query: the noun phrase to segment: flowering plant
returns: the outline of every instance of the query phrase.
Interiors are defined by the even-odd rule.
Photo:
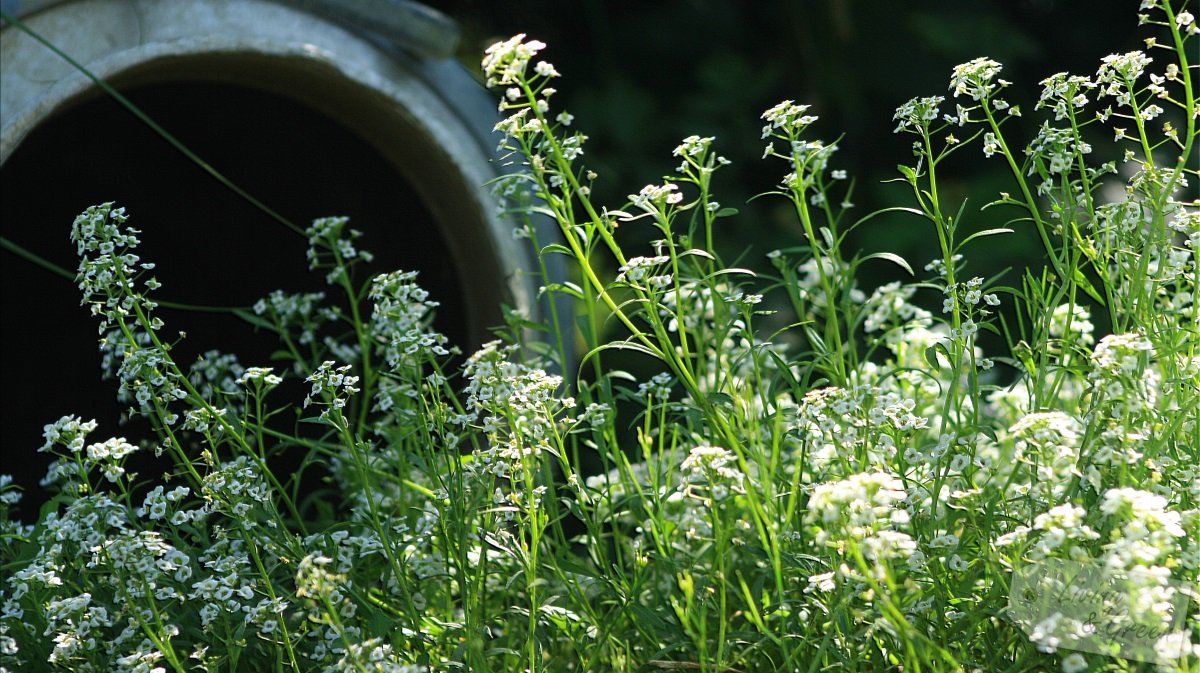
[[[712,176],[727,165],[713,138],[692,136],[677,146],[675,172],[610,210],[590,197],[597,174],[581,164],[586,137],[552,104],[557,68],[537,57],[546,45],[518,36],[489,48],[482,64],[488,85],[502,89],[501,153],[522,168],[497,184],[500,201],[540,253],[543,293],[570,297],[580,309],[575,323],[549,303],[549,344],[521,340],[526,323],[516,315],[507,336],[462,359],[430,323],[438,304],[404,271],[362,280],[355,267],[369,256],[344,218],[320,218],[307,230],[310,264],[341,299],[274,292],[243,317],[280,337],[282,365],[246,367],[214,351],[190,369],[175,360],[152,294],[159,286],[121,207],[90,207],[72,225],[83,301],[99,320],[104,364],[129,412],[151,422],[152,439],[94,438],[98,425],[69,415],[46,426],[44,450],[57,457],[45,481],[57,494],[33,525],[12,516],[21,493],[0,480],[0,667],[88,671],[422,671],[1127,670],[1200,671],[1200,621],[1194,604],[1200,572],[1200,270],[1195,158],[1194,16],[1166,0],[1145,0],[1143,22],[1159,27],[1167,42],[1147,41],[1164,66],[1140,51],[1106,57],[1094,77],[1052,75],[1030,113],[1046,116],[1032,141],[1020,146],[1008,123],[1020,114],[998,63],[983,57],[954,68],[946,97],[914,97],[895,112],[896,131],[913,138],[913,162],[898,169],[913,203],[853,220],[846,172],[834,167],[837,145],[810,138],[811,108],[787,100],[763,113],[764,158],[784,162],[773,196],[785,200],[807,242],[802,249],[769,253],[774,278],[726,266],[712,245],[721,222],[737,213],[712,198]],[[1045,258],[1014,280],[974,276],[969,261],[980,240],[1011,229],[971,230],[971,213],[939,191],[940,170],[974,142],[1010,175],[1013,187],[992,203],[1038,234]],[[875,258],[914,270],[895,254],[856,255],[842,248],[847,231],[899,212],[932,229],[938,252],[917,281],[859,288],[855,271]],[[1122,591],[1098,593],[1110,630],[1067,610],[1029,616],[1014,606],[1016,583],[1063,594],[1061,564],[1091,566],[1123,581]],[[1120,161],[1094,163],[1095,130],[1112,123]],[[660,370],[641,381],[612,367],[619,352],[642,357]],[[654,231],[652,250],[625,251],[615,234],[622,225]],[[168,467],[149,479],[128,469],[131,454],[154,452]],[[571,281],[547,275],[549,255],[566,255],[578,272]],[[538,241],[535,217],[558,222],[561,241]]]

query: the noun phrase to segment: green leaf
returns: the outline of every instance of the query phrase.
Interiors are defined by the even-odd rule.
[[[644,354],[657,360],[665,361],[661,353],[642,344],[634,342],[623,341],[604,344],[592,349],[581,358],[580,367],[578,374],[582,377],[584,364],[594,356],[604,351],[611,350],[628,350]]]
[[[1074,269],[1074,280],[1078,287],[1082,288],[1085,292],[1102,306],[1106,305],[1105,300],[1086,278],[1081,269]]]
[[[608,379],[622,380],[634,383],[638,383],[638,378],[632,374],[623,370],[610,370],[604,373],[604,377]]]
[[[1014,233],[1013,229],[1005,227],[999,227],[980,231],[970,235],[960,242],[956,248],[956,251],[965,247],[965,245],[974,239],[994,235],[1008,233]]]
[[[749,269],[736,267],[734,268],[727,268],[716,271],[707,277],[710,279],[725,275],[743,275],[755,278],[757,278],[757,274]]]
[[[733,216],[738,214],[738,209],[729,207],[719,209],[714,215],[714,218],[720,218]]]
[[[254,326],[274,332],[278,333],[280,331],[275,324],[254,314],[253,312],[241,309],[236,309],[231,312],[238,318]]]
[[[671,633],[672,631],[667,622],[662,619],[657,612],[639,603],[632,602],[627,604],[628,609],[634,614],[638,622],[643,626],[648,628],[654,632],[661,635]]]
[[[569,295],[579,300],[583,300],[583,294],[581,289],[578,285],[568,282],[563,283],[552,283],[541,288],[539,294],[546,292],[565,294]]]
[[[925,349],[924,356],[926,361],[932,369],[939,370],[943,367],[937,358],[937,353],[940,352],[945,356],[948,362],[954,361],[949,351],[943,344],[937,343]]]
[[[826,226],[821,226],[818,230],[827,248],[831,249],[835,247],[835,240],[831,229]]]
[[[555,243],[544,246],[541,250],[542,254],[553,253],[562,254],[573,257],[574,253],[564,245]]]
[[[884,259],[894,263],[909,273],[910,276],[916,276],[910,265],[903,258],[896,254],[889,252],[877,252],[864,256],[861,261],[866,261],[872,259]]]

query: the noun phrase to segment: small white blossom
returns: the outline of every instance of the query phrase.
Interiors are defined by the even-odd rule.
[[[999,86],[1003,86],[1008,83],[996,78],[1003,68],[1000,63],[987,58],[981,57],[955,67],[951,78],[950,87],[955,96],[968,95],[976,102],[988,96]]]

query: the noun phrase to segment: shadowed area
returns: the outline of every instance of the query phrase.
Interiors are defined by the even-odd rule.
[[[88,206],[110,200],[128,208],[131,226],[142,231],[141,259],[159,264],[154,273],[163,284],[155,298],[204,306],[247,307],[276,288],[291,292],[325,290],[323,275],[307,271],[306,241],[225,188],[107,97],[94,97],[60,112],[35,129],[2,168],[0,211],[4,237],[73,273],[77,264],[68,234],[74,217]],[[419,282],[441,303],[436,327],[457,344],[468,337],[458,273],[433,218],[391,164],[353,131],[291,100],[253,89],[205,81],[178,81],[143,86],[124,92],[131,100],[225,176],[302,228],[319,216],[348,215],[352,226],[365,232],[358,245],[377,254],[364,275],[397,269],[420,270]],[[95,319],[81,306],[75,284],[5,251],[0,269],[0,307],[3,325],[0,353],[0,442],[4,466],[27,491],[25,517],[37,510],[34,490],[51,457],[38,453],[43,425],[69,413],[101,422],[94,439],[126,434],[132,439],[146,435],[138,429],[120,427],[115,381],[101,381]],[[209,348],[236,353],[244,366],[268,365],[277,342],[231,315],[160,309],[168,340],[181,330],[188,334],[173,353],[184,369]]]

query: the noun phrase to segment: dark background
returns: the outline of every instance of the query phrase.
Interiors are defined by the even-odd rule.
[[[722,205],[738,207],[743,215],[724,222],[721,238],[726,259],[748,249],[753,263],[768,251],[797,242],[798,232],[783,201],[767,199],[745,204],[747,198],[773,188],[784,172],[782,162],[762,160],[760,112],[786,98],[810,105],[820,119],[811,131],[828,143],[842,137],[832,164],[857,179],[854,199],[858,217],[885,206],[906,205],[904,189],[879,183],[897,176],[895,165],[911,162],[911,135],[893,135],[892,115],[898,106],[914,96],[948,95],[947,88],[953,66],[984,55],[1005,65],[1002,77],[1014,83],[1005,94],[1011,104],[1019,104],[1026,116],[1007,128],[1022,144],[1033,136],[1041,119],[1033,114],[1042,78],[1060,71],[1092,76],[1104,55],[1140,48],[1148,30],[1138,28],[1136,3],[1051,0],[946,0],[919,2],[776,0],[749,2],[714,0],[526,2],[429,2],[456,19],[464,30],[460,58],[476,69],[485,46],[521,31],[550,45],[541,55],[563,73],[556,101],[576,116],[575,126],[590,136],[584,161],[601,175],[596,192],[601,203],[615,208],[645,184],[658,181],[677,164],[670,151],[687,135],[717,136],[716,150],[735,163],[718,173],[714,190]],[[980,229],[1001,225],[1010,213],[977,214],[979,207],[1013,185],[998,158],[985,162],[977,145],[942,168],[943,194],[950,205],[970,195],[967,211]],[[917,269],[934,256],[934,233],[914,219],[880,220],[862,230],[851,246],[900,253]],[[981,276],[1038,254],[1032,231],[987,240],[992,264],[975,271]],[[1104,128],[1105,142],[1096,143],[1098,160],[1112,135]]]

